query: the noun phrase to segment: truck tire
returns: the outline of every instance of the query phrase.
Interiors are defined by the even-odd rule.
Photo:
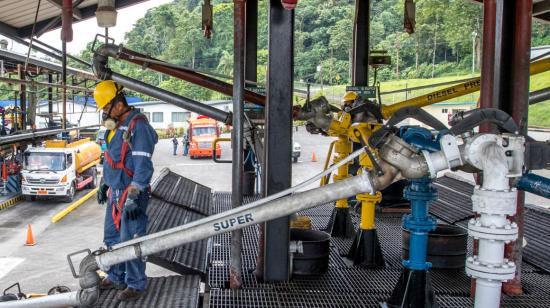
[[[97,186],[97,169],[94,167],[92,167],[90,171],[91,175],[93,178],[93,179],[87,186],[87,188],[92,189],[96,188]]]
[[[67,194],[63,199],[64,202],[69,203],[73,202],[76,191],[75,183],[73,182],[71,186],[71,187],[67,193]]]
[[[293,157],[293,162],[296,163],[298,162],[298,157]]]

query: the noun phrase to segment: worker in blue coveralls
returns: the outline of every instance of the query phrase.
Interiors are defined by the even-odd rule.
[[[146,211],[149,198],[150,182],[153,172],[152,156],[158,137],[155,131],[150,125],[146,117],[138,111],[128,105],[121,86],[109,79],[98,83],[93,94],[98,109],[103,111],[103,124],[108,130],[105,140],[107,144],[104,164],[103,179],[97,193],[97,199],[100,204],[107,202],[104,229],[104,243],[108,248],[120,243],[146,234],[147,218]],[[130,301],[138,298],[146,291],[147,279],[145,272],[145,264],[140,258],[113,266],[109,269],[107,277],[100,282],[100,289],[114,289],[123,290],[116,295],[120,301]]]

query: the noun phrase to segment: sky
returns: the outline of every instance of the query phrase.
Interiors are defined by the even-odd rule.
[[[172,0],[150,0],[119,10],[118,9],[117,22],[115,27],[109,29],[109,36],[115,39],[115,43],[119,44],[123,42],[125,33],[130,31],[135,23],[146,14],[148,9],[159,6],[166,3],[172,2]],[[104,29],[97,26],[97,22],[95,17],[73,24],[73,41],[67,44],[67,51],[71,54],[76,55],[82,50],[86,48],[87,43],[94,40],[95,35],[99,33],[104,34]],[[56,48],[61,49],[60,29],[48,32],[37,39]],[[22,45],[13,47],[14,51],[25,52],[27,48]]]

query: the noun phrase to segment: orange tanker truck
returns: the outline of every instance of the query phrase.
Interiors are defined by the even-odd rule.
[[[198,116],[197,118],[188,120],[189,126],[188,130],[189,146],[189,155],[191,158],[206,157],[213,157],[213,152],[212,145],[215,139],[219,137],[220,133],[220,129],[216,120],[203,116]],[[215,154],[217,158],[221,158],[221,149],[218,143],[216,148],[216,152]]]

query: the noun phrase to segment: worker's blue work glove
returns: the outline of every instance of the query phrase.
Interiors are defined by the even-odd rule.
[[[130,220],[136,220],[139,216],[141,213],[141,209],[138,204],[137,201],[140,191],[136,187],[132,186],[128,189],[128,192],[126,200],[124,207],[124,210],[126,214],[126,217]]]
[[[103,204],[107,202],[108,197],[107,195],[109,187],[102,181],[98,188],[96,196],[97,200],[97,201],[99,204]]]

